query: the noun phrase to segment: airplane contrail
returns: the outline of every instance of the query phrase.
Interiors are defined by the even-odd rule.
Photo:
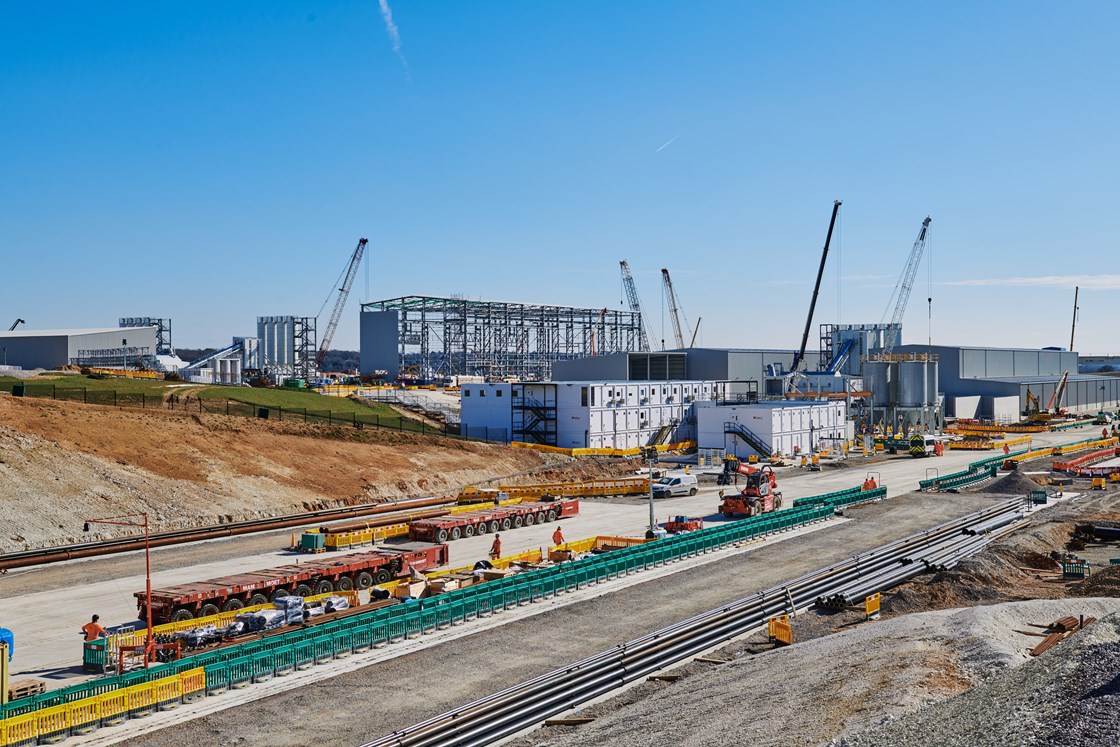
[[[393,20],[392,13],[388,0],[379,0],[379,6],[391,43],[393,52],[399,57],[407,71],[409,66],[401,50],[401,41],[398,29]]]
[[[660,152],[666,148],[681,136],[679,135],[675,136],[656,149],[655,153]]]

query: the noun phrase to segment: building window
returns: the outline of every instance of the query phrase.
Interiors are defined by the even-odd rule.
[[[581,406],[588,406],[588,387],[581,387]]]
[[[595,406],[596,402],[596,387],[591,387],[590,391],[590,395],[591,399],[590,400],[591,406]]]
[[[504,395],[503,394],[502,390],[498,389],[497,391],[496,389],[496,395],[497,397],[501,397]]]
[[[486,396],[486,392],[484,389],[480,389],[479,392],[479,397],[484,397]]]
[[[471,393],[471,390],[467,389],[463,389],[463,396],[465,397],[469,397]]]

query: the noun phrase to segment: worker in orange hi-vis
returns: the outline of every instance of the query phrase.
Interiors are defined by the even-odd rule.
[[[502,543],[500,538],[500,534],[495,534],[489,553],[491,559],[499,559],[501,556]]]
[[[99,615],[93,615],[90,623],[88,623],[81,628],[87,642],[106,637],[106,631],[104,627],[99,624]]]
[[[565,541],[560,527],[557,527],[552,536],[553,544],[558,546],[564,544]]]

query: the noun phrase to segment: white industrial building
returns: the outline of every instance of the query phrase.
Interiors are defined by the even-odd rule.
[[[785,455],[808,454],[823,448],[838,448],[853,436],[844,400],[800,402],[782,400],[733,405],[703,404],[696,408],[698,439],[698,448],[703,451],[712,450],[742,458],[757,455],[766,458],[777,452]]]
[[[461,391],[461,421],[464,434],[486,438],[505,429],[509,440],[571,448],[634,448],[653,444],[696,440],[695,403],[726,400],[727,382],[703,381],[568,381],[473,384],[463,384]]]

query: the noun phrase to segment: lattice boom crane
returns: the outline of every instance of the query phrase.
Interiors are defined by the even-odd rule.
[[[883,349],[883,353],[888,355],[892,352],[897,340],[901,323],[927,240],[929,225],[932,219],[928,216],[923,222],[918,236],[913,246],[906,266],[896,288],[897,297],[895,301],[894,311]]]
[[[681,349],[685,348],[685,342],[683,336],[681,325],[679,303],[674,290],[668,269],[661,269],[663,277],[664,291],[667,303],[669,307],[669,315],[677,348]]]
[[[359,267],[368,241],[366,238],[361,238],[352,255],[329,322],[321,341],[320,347],[315,360],[315,366],[318,370],[327,355]]]
[[[641,324],[639,328],[640,349],[644,351],[651,350],[652,335],[647,333],[648,319],[643,311],[634,280],[627,261],[621,259],[620,264],[623,286],[628,302],[631,311],[641,315]]]

